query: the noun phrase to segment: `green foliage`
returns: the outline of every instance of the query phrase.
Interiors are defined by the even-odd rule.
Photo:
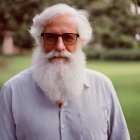
[[[4,0],[6,1],[1,1],[0,10],[0,30],[11,30],[15,31],[14,37],[14,41],[17,46],[25,47],[30,49],[33,45],[33,41],[29,34],[27,33],[28,27],[32,25],[32,18],[43,9],[47,6],[53,5],[57,3],[67,3],[80,9],[86,9],[89,13],[90,17],[89,18],[92,26],[94,30],[94,34],[95,38],[93,42],[93,39],[91,43],[94,46],[95,43],[101,44],[104,47],[108,49],[119,48],[126,48],[131,49],[136,48],[140,48],[140,42],[136,42],[135,38],[135,34],[140,34],[140,15],[136,14],[132,14],[130,10],[130,5],[132,2],[136,5],[135,6],[139,5],[140,1],[138,0],[78,0],[80,1],[74,0],[52,0],[54,1],[48,0],[49,1],[41,0],[30,0],[26,1],[22,0]]]
[[[140,18],[137,16],[132,15],[130,11],[129,12],[130,3],[129,3],[126,1],[114,1],[111,6],[105,9],[100,15],[96,16],[95,17],[95,23],[93,27],[96,35],[96,42],[100,42],[105,48],[132,48],[136,47],[137,42],[136,42],[134,37],[136,33],[139,33],[140,27],[138,24],[140,22]],[[139,46],[138,44],[137,47]]]
[[[140,0],[132,0],[133,3],[137,6],[137,5],[140,6]]]
[[[135,41],[135,34],[139,34],[140,32],[140,20],[139,15],[135,14],[132,14],[130,10],[130,4],[134,1],[128,0],[99,0],[101,1],[97,0],[91,1],[92,0],[85,1],[84,6],[81,6],[80,1],[71,0],[71,2],[73,5],[77,5],[79,8],[84,7],[90,14],[90,19],[92,26],[94,30],[94,34],[95,38],[93,42],[92,40],[93,47],[94,45],[94,43],[99,43],[104,47],[109,49],[118,48],[128,48],[126,49],[140,48],[140,43]],[[136,0],[138,1],[140,0]]]
[[[136,60],[134,61],[139,60],[140,60],[140,50],[125,50],[119,49],[121,50],[112,50],[106,51],[102,54],[102,58],[106,60],[134,60],[132,61]]]
[[[31,49],[34,45],[33,41],[34,43],[34,41],[29,32],[27,31],[29,30],[27,25],[25,24],[24,24],[20,27],[19,31],[18,29],[14,35],[13,34],[14,40],[14,44],[16,44],[16,45],[27,49]]]
[[[29,27],[32,23],[32,19],[34,15],[42,9],[44,5],[42,5],[43,3],[46,0],[30,0],[26,1],[22,0],[3,0],[5,1],[1,1],[0,8],[0,27],[1,33],[6,30],[12,30],[15,32],[14,35],[14,41],[17,46],[21,47],[30,48],[33,46],[30,42],[32,42],[31,36],[27,32]],[[40,4],[41,2],[42,4]]]
[[[130,60],[132,61],[136,61],[140,60],[140,49],[131,50],[129,49],[114,49],[102,50],[90,49],[86,49],[84,50],[86,54],[88,59],[97,59],[112,60],[121,60],[126,61]]]

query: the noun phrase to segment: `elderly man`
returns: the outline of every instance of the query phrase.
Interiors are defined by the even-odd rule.
[[[92,29],[88,21],[86,11],[78,10],[64,4],[58,4],[44,10],[40,15],[35,16],[30,32],[36,41],[36,48],[33,57],[33,67],[30,68],[18,74],[5,83],[0,94],[0,140],[130,140],[129,135],[125,120],[118,100],[114,89],[110,80],[102,74],[85,68],[85,56],[81,49],[85,45],[87,44],[91,37]]]

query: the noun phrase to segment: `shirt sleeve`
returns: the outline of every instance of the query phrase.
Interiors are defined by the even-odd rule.
[[[124,116],[118,99],[115,91],[111,81],[109,79],[108,81],[107,90],[109,97],[109,117],[108,121],[109,119],[108,126],[108,140],[130,140],[130,138],[128,130]]]
[[[15,127],[13,116],[12,109],[12,93],[10,87],[11,86],[5,85],[4,85],[1,90],[0,93],[0,140],[16,140]]]

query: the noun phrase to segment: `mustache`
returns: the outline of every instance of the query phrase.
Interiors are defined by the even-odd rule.
[[[49,58],[58,57],[62,57],[71,58],[72,54],[65,50],[60,52],[55,50],[49,54]]]

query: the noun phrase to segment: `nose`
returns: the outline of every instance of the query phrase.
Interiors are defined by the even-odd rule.
[[[64,43],[63,42],[62,37],[59,36],[56,44],[56,48],[55,49],[60,52],[61,51],[65,50],[66,48]]]

